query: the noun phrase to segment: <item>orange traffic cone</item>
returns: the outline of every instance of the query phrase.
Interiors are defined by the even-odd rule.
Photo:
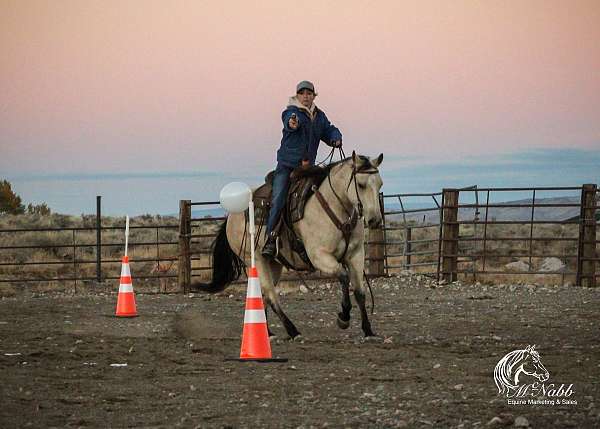
[[[276,362],[287,362],[286,358],[272,358],[272,354],[268,332],[267,325],[258,273],[256,267],[251,267],[249,271],[247,293],[240,358],[232,360],[247,361]]]
[[[123,256],[122,261],[122,267],[120,279],[120,283],[116,311],[116,317],[133,317],[137,316],[136,306],[132,283],[128,256]]]

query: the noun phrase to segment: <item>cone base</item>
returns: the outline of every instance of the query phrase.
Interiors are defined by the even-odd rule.
[[[224,361],[228,361],[247,362],[257,362],[261,363],[276,362],[288,362],[288,358],[225,358]]]
[[[132,292],[119,292],[115,314],[118,317],[133,317],[137,316],[137,310],[134,293]]]

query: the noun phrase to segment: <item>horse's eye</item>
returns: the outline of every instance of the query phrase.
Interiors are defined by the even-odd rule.
[[[364,189],[366,188],[366,185],[362,184],[359,183],[358,186],[359,188]]]

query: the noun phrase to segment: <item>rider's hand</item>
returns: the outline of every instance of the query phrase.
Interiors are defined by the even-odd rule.
[[[294,130],[298,128],[299,123],[295,113],[294,112],[288,122],[289,127]]]
[[[306,168],[310,166],[310,161],[306,159],[305,159],[303,160],[302,161],[301,167]]]
[[[336,140],[332,142],[332,146],[335,148],[341,148],[342,146],[342,140]]]

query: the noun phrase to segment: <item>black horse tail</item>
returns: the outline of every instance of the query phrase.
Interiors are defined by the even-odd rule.
[[[216,239],[213,243],[212,264],[213,266],[212,279],[211,283],[204,283],[198,282],[191,284],[190,289],[204,292],[213,293],[221,292],[232,282],[238,279],[244,270],[245,265],[243,261],[231,248],[228,242],[226,234],[227,218],[221,226],[217,235]]]

